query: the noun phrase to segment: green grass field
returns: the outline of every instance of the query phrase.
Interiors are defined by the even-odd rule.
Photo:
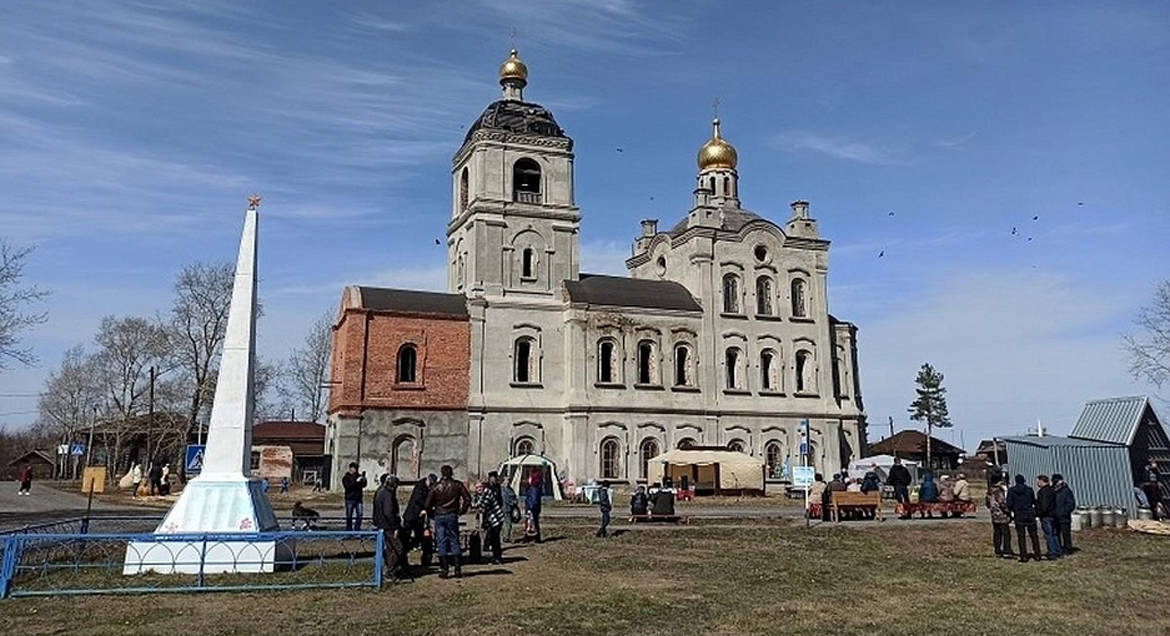
[[[797,524],[696,524],[688,527],[636,529],[607,540],[595,540],[586,526],[548,526],[548,536],[561,538],[542,545],[511,548],[504,567],[468,566],[464,580],[442,581],[432,574],[380,590],[323,590],[267,593],[159,594],[146,596],[21,599],[0,602],[0,634],[313,634],[748,633],[870,634],[874,633],[1023,634],[1170,633],[1170,540],[1121,530],[1093,530],[1074,535],[1082,551],[1063,561],[1022,564],[993,558],[989,552],[989,529],[985,523],[958,522],[915,526],[805,528]]]

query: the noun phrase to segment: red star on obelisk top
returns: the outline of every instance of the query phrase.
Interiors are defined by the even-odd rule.
[[[257,194],[254,194],[248,197],[248,210],[257,210],[260,204],[261,200],[261,196]]]

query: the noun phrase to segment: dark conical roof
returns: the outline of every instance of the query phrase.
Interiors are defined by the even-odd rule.
[[[557,123],[551,112],[538,104],[513,100],[499,100],[490,104],[475,122],[471,125],[465,138],[465,143],[470,140],[473,133],[479,130],[490,130],[547,137],[568,138]]]

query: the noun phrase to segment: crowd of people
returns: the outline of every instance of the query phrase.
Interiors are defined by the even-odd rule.
[[[481,549],[488,551],[491,565],[502,564],[504,543],[512,543],[515,524],[524,520],[523,541],[541,542],[540,518],[543,496],[543,487],[540,472],[530,474],[525,491],[523,515],[514,488],[495,471],[490,472],[485,480],[475,485],[474,496],[462,481],[456,480],[451,466],[441,466],[439,477],[433,474],[414,483],[405,508],[400,514],[398,490],[403,483],[394,475],[382,475],[373,498],[371,519],[375,527],[383,531],[386,538],[385,563],[392,579],[399,580],[410,577],[409,553],[416,548],[422,549],[421,566],[429,566],[436,555],[438,559],[440,578],[461,577],[464,553],[463,540],[459,518],[475,507],[475,531],[467,534],[468,549],[477,557]],[[346,486],[346,529],[361,530],[361,495],[365,477],[352,463],[342,484]],[[607,518],[597,534],[606,536]],[[603,518],[607,511],[603,503]]]
[[[1059,473],[1051,476],[1041,475],[1036,476],[1036,490],[1031,489],[1023,475],[1016,475],[1012,486],[1008,488],[1005,477],[997,474],[987,493],[986,504],[989,510],[993,527],[993,548],[996,556],[1003,558],[1017,558],[1012,549],[1010,526],[1014,524],[1018,542],[1019,561],[1024,562],[1045,558],[1051,560],[1062,558],[1073,551],[1071,536],[1072,514],[1076,507],[1075,495]],[[1037,526],[1038,519],[1045,538],[1047,555],[1041,555]],[[1027,549],[1030,542],[1031,552]]]

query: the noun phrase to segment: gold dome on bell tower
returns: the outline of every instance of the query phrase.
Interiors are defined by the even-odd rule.
[[[697,157],[698,166],[700,171],[711,169],[735,169],[737,164],[737,153],[734,147],[721,137],[720,126],[720,120],[716,117],[713,121],[713,129],[712,138],[701,147]]]
[[[518,81],[524,84],[527,82],[528,72],[526,65],[518,58],[517,50],[513,48],[510,52],[510,56],[501,64],[499,74],[501,83],[508,81]]]

